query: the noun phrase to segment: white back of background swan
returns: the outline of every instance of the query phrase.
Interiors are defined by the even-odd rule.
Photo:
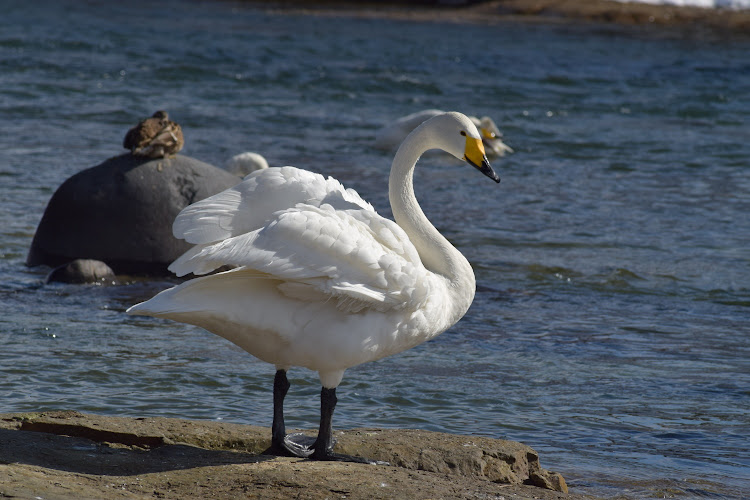
[[[446,113],[438,109],[426,109],[399,118],[387,124],[377,131],[373,145],[380,150],[395,151],[409,133],[425,121],[435,116]],[[503,135],[493,120],[488,116],[478,117],[468,116],[480,132],[487,155],[503,156],[507,153],[513,153],[513,149],[503,142]]]
[[[266,159],[258,153],[252,152],[243,152],[232,157],[226,162],[225,169],[230,172],[241,177],[243,177],[257,170],[269,168],[269,166]]]
[[[469,262],[430,224],[415,199],[412,181],[413,169],[422,152],[437,147],[467,161],[498,182],[485,157],[480,134],[470,119],[459,113],[445,113],[428,120],[407,137],[394,158],[389,181],[389,195],[395,222],[382,217],[354,191],[343,187],[337,180],[292,167],[257,170],[237,186],[183,209],[173,224],[174,235],[196,245],[169,267],[178,275],[209,273],[225,265],[237,266],[232,270],[187,281],[129,309],[128,313],[161,317],[197,325],[227,339],[283,372],[296,365],[317,371],[324,388],[333,389],[340,383],[346,368],[404,351],[436,336],[457,322],[467,312],[475,293],[475,278]]]

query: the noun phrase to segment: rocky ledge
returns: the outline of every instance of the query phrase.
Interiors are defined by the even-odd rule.
[[[180,419],[107,417],[68,411],[0,414],[0,497],[8,498],[80,499],[85,498],[151,499],[156,498],[257,498],[272,499],[303,498],[308,499],[341,498],[355,499],[480,498],[578,499],[591,497],[569,494],[562,475],[542,469],[536,452],[522,443],[471,436],[461,436],[416,430],[357,429],[337,432],[337,451],[383,461],[391,465],[374,465],[314,461],[265,455],[271,441],[269,428],[207,421],[189,421]]]

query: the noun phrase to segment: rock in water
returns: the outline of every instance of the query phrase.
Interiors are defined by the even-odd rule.
[[[205,163],[182,155],[154,160],[125,154],[107,160],[103,163],[75,174],[64,182],[52,196],[35,234],[26,262],[28,266],[45,265],[56,267],[76,259],[93,259],[103,261],[118,274],[134,274],[159,275],[168,274],[167,265],[193,246],[172,236],[172,224],[177,214],[186,206],[235,185],[239,181],[235,175]]]
[[[75,284],[92,283],[100,283],[106,281],[114,282],[116,279],[114,271],[105,263],[97,260],[87,259],[77,259],[53,269],[47,277],[47,282],[58,282]]]

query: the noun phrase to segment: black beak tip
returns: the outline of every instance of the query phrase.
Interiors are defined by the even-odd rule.
[[[485,155],[480,165],[477,165],[466,157],[464,157],[465,162],[466,161],[477,169],[485,175],[493,180],[497,183],[501,181],[500,177],[496,174],[489,163],[489,162]]]
[[[501,179],[492,168],[488,161],[486,157],[485,157],[479,170],[497,183],[501,183]]]

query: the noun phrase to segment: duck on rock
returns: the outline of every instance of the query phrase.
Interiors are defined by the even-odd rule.
[[[155,112],[152,116],[141,121],[127,132],[123,142],[123,147],[130,150],[133,155],[151,158],[173,157],[182,149],[184,142],[182,130],[179,124],[170,120],[166,111],[160,110]]]

